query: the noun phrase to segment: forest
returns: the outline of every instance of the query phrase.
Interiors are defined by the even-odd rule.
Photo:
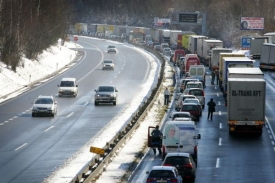
[[[196,12],[205,13],[207,18],[207,26],[206,32],[207,36],[223,40],[227,47],[237,47],[240,43],[241,36],[246,35],[256,36],[275,31],[275,0],[53,0],[0,0],[0,47],[1,61],[15,71],[19,64],[20,60],[23,56],[30,59],[35,60],[42,51],[57,43],[58,38],[66,39],[67,33],[70,25],[77,23],[101,23],[123,25],[127,25],[151,27],[154,17],[165,18],[169,18],[172,12]],[[247,31],[240,30],[240,17],[264,17],[264,30],[258,31]],[[199,26],[193,26],[171,25],[171,29],[180,29],[184,31],[193,31],[199,34],[201,29]]]

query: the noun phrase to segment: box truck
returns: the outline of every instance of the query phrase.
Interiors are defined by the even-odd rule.
[[[228,126],[229,134],[238,133],[255,133],[259,135],[262,135],[262,130],[265,124],[265,105],[266,85],[266,81],[262,78],[228,78],[228,94],[227,98],[228,104],[227,108],[228,116]]]

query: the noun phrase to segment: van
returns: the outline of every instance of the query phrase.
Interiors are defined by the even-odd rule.
[[[71,96],[76,97],[78,93],[78,85],[76,81],[76,78],[63,78],[61,81],[60,85],[58,85],[58,95],[59,97],[64,96]]]
[[[194,77],[199,76],[203,77],[205,80],[205,69],[204,65],[191,65],[189,69],[189,71],[190,77]]]
[[[161,43],[161,46],[160,51],[163,52],[164,50],[164,48],[169,48],[169,44],[167,43]]]
[[[163,129],[163,133],[162,146],[163,157],[162,158],[164,159],[167,153],[176,152],[183,152],[190,153],[195,162],[197,163],[198,139],[201,139],[201,135],[197,132],[196,126],[194,121],[190,120],[191,121],[185,121],[187,120],[181,121],[177,120],[175,121],[167,121]]]

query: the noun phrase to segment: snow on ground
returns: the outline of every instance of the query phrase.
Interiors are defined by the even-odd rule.
[[[33,61],[23,58],[16,72],[14,72],[4,64],[0,62],[0,79],[1,83],[0,88],[0,103],[21,93],[27,90],[29,84],[42,79],[48,76],[67,65],[74,59],[77,53],[69,48],[75,48],[77,45],[71,42],[66,42],[64,46],[53,46],[41,54],[38,61]],[[152,56],[144,51],[138,50],[147,57],[151,64],[151,70],[147,82],[143,85],[139,95],[134,98],[129,104],[129,107],[112,121],[96,135],[96,138],[92,139],[72,157],[65,162],[64,166],[58,169],[48,178],[43,182],[60,183],[70,182],[95,154],[89,152],[90,146],[103,147],[120,129],[123,125],[125,121],[129,119],[130,115],[138,108],[140,103],[148,93],[153,82],[155,73],[157,69],[157,65]],[[136,153],[142,150],[146,141],[147,131],[147,127],[150,125],[156,125],[160,120],[157,114],[157,110],[160,106],[159,101],[163,106],[163,90],[157,100],[145,119],[137,130],[134,136],[127,142],[123,148],[108,166],[107,169],[97,181],[98,182],[112,182],[119,181],[126,172],[130,164],[135,158]],[[172,81],[171,79],[164,79],[163,88],[171,85]],[[171,68],[168,64],[166,67],[166,78],[172,74]]]
[[[44,78],[55,72],[66,65],[70,63],[75,57],[77,52],[69,48],[74,48],[77,46],[73,43],[69,42],[65,42],[64,46],[56,45],[58,46],[53,46],[48,49],[42,53],[39,57],[38,61],[34,61],[24,58],[20,62],[19,66],[16,70],[16,72],[13,71],[4,64],[0,62],[0,79],[1,83],[0,88],[0,102],[9,99],[4,97],[11,93],[16,91],[18,92],[22,92],[26,90],[28,85],[34,82]],[[13,95],[9,95],[8,98],[13,97],[17,94]]]

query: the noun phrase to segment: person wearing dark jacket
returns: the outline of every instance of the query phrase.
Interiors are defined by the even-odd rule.
[[[155,129],[151,132],[152,140],[152,144],[156,144],[154,146],[158,149],[159,153],[160,156],[162,153],[160,144],[161,144],[162,137],[163,135],[161,131],[159,130],[159,126],[157,125]],[[154,154],[156,154],[156,150],[154,147],[153,150]]]
[[[213,100],[212,97],[208,103],[207,102],[208,108],[208,119],[209,121],[209,116],[212,121],[213,113],[214,111],[215,113],[215,108],[216,104]]]

